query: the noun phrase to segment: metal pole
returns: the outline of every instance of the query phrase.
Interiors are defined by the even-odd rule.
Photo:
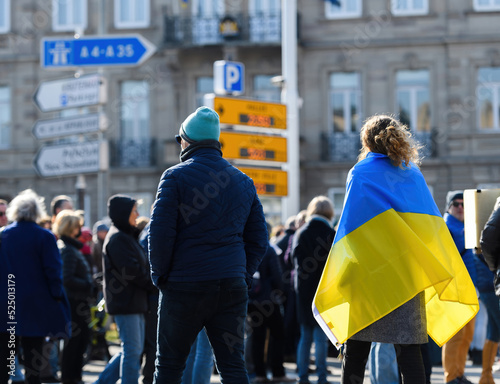
[[[81,210],[85,210],[85,197],[86,185],[85,176],[81,174],[77,175],[77,180],[75,186],[77,194],[78,202],[78,209]]]
[[[107,194],[106,190],[107,186],[106,177],[108,172],[100,169],[97,174],[97,210],[98,220],[104,217],[107,213],[106,202],[107,204]],[[104,35],[106,32],[106,1],[99,1],[99,12],[98,35]],[[103,135],[102,131],[99,131],[99,142],[103,141]],[[98,67],[98,74],[104,74],[104,71],[102,67]],[[103,107],[99,104],[98,109],[99,114],[103,113]],[[107,119],[105,124],[108,124]]]
[[[298,96],[297,65],[297,0],[282,0],[282,74],[284,78],[284,87],[282,93],[282,102],[286,104],[287,108],[287,148],[288,196],[282,200],[282,221],[284,222],[289,217],[298,213],[300,208],[300,177],[299,134]]]

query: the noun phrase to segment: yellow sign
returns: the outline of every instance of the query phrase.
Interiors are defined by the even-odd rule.
[[[287,162],[287,147],[286,138],[275,136],[263,135],[255,134],[237,133],[221,132],[220,138],[223,154],[225,158],[236,159],[261,160],[283,162]]]
[[[282,104],[235,98],[217,97],[214,98],[214,110],[220,115],[220,124],[225,124],[249,126],[280,129],[286,129],[286,106]]]
[[[274,170],[258,168],[246,168],[238,167],[241,171],[253,179],[258,195],[281,196],[288,196],[287,187],[287,172],[279,170]]]

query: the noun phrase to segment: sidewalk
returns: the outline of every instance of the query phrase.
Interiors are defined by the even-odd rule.
[[[84,367],[84,375],[83,379],[85,383],[93,383],[97,378],[100,372],[103,370],[106,363],[102,361],[92,361]],[[330,372],[333,372],[328,377],[329,382],[333,384],[340,383],[341,363],[338,359],[329,357],[327,362]],[[472,365],[473,364],[468,360],[465,374],[468,379],[474,383],[478,383],[481,373],[481,367]],[[443,372],[442,367],[433,367],[431,379],[431,384],[443,384]],[[297,377],[295,372],[296,366],[294,363],[285,363],[288,377]],[[213,375],[210,383],[220,383],[218,375]],[[370,384],[369,375],[367,371],[363,384]],[[500,371],[498,371],[494,374],[494,378],[500,382]],[[313,373],[310,377],[311,383],[315,383],[317,378]],[[116,352],[113,349],[112,352]]]

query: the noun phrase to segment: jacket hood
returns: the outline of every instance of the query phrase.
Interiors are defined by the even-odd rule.
[[[128,196],[124,195],[114,195],[109,198],[108,203],[108,214],[114,225],[119,229],[126,232],[130,232],[135,228],[130,225],[129,220],[130,214],[133,208],[136,203],[136,200]]]

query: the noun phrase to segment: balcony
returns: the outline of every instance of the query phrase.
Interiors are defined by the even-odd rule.
[[[357,159],[361,146],[359,133],[338,133],[330,134],[322,133],[320,139],[322,144],[321,153],[321,160],[325,161],[329,161],[337,163],[342,162],[353,162]],[[434,142],[435,135],[434,130],[430,132],[420,132],[414,133],[414,137],[423,147],[420,153],[424,158],[435,157],[436,153]]]
[[[239,15],[218,17],[196,17],[184,18],[169,16],[165,16],[165,25],[164,42],[165,46],[176,47],[180,46],[185,47],[211,45],[218,45],[231,43],[238,45],[281,45],[281,15],[262,14],[251,16],[247,14],[243,15]]]
[[[141,168],[154,166],[157,164],[156,157],[156,141],[153,139],[120,139],[118,140],[110,141],[110,164],[112,167],[127,168]]]

